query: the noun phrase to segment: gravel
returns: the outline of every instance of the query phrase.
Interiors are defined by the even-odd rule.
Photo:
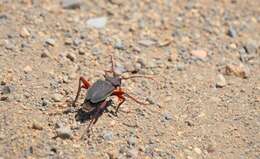
[[[111,141],[113,138],[113,133],[111,131],[107,131],[103,133],[103,138],[104,140]]]
[[[46,107],[44,106],[48,106],[49,102],[47,99],[43,98],[41,98],[41,106]]]
[[[198,154],[200,155],[202,153],[201,149],[200,149],[197,147],[196,146],[193,150]]]
[[[127,71],[127,70],[123,65],[117,64],[114,69],[117,74],[121,74]]]
[[[41,123],[37,121],[34,121],[32,125],[32,128],[38,130],[43,130],[43,127]]]
[[[97,56],[101,55],[102,53],[101,49],[94,47],[96,48],[91,49],[91,51],[92,55]]]
[[[117,40],[117,41],[114,46],[114,48],[121,50],[124,50],[125,48],[124,44],[123,44],[122,40]]]
[[[131,158],[138,158],[138,152],[139,154],[138,149],[129,149],[127,152],[126,157]]]
[[[82,3],[81,0],[62,0],[62,7],[65,9],[76,9],[80,8]]]
[[[177,71],[184,71],[186,66],[185,65],[184,63],[177,63],[176,66]]]
[[[78,52],[79,52],[80,55],[85,55],[85,51],[84,48],[79,48]]]
[[[5,86],[0,86],[0,93],[3,94],[9,94],[15,91],[15,87],[14,86],[10,86],[4,85]]]
[[[225,77],[221,74],[218,74],[217,76],[216,83],[216,87],[221,88],[226,86],[227,84]]]
[[[41,55],[42,58],[50,57],[50,55],[49,51],[46,50],[45,49]]]
[[[156,42],[152,40],[146,39],[138,41],[139,44],[143,46],[148,47],[156,44]]]
[[[164,120],[168,121],[173,120],[172,113],[168,112],[165,112],[163,115],[163,120]]]
[[[129,146],[135,146],[136,144],[136,138],[132,136],[128,138],[127,142]]]
[[[244,47],[245,50],[247,54],[255,54],[257,51],[257,46],[256,42],[252,41],[251,42],[247,42],[245,46]]]
[[[235,38],[237,35],[237,33],[235,29],[234,29],[231,25],[228,29],[227,35],[231,37],[231,38]]]
[[[98,17],[96,18],[92,18],[88,20],[87,21],[86,23],[88,27],[92,28],[101,29],[106,27],[107,19],[107,17]]]
[[[54,46],[56,42],[55,39],[51,38],[47,38],[45,41],[45,43],[51,46]]]
[[[27,28],[23,27],[21,30],[20,35],[21,37],[26,38],[30,36],[30,33]]]
[[[76,55],[75,54],[70,52],[71,53],[67,53],[66,57],[73,62],[76,60]]]
[[[52,98],[54,102],[61,102],[63,98],[63,95],[56,93],[54,94],[53,94]]]
[[[82,42],[83,41],[79,38],[77,38],[73,40],[74,47],[75,46],[79,46]]]
[[[56,130],[57,134],[57,137],[59,137],[63,139],[68,139],[72,137],[72,131],[70,127],[64,126],[66,127],[61,127]]]

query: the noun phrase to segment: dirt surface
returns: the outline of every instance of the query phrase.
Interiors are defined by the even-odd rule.
[[[260,124],[260,9],[258,0],[147,0],[141,1],[137,0],[125,1],[121,0],[97,1],[85,0],[80,3],[69,4],[70,0],[63,0],[63,4],[57,0],[0,0],[0,153],[0,159],[19,158],[132,158],[194,159],[198,158],[223,159],[257,159],[260,155]],[[92,83],[103,77],[105,69],[111,68],[110,54],[114,55],[116,63],[115,70],[126,77],[132,75],[152,75],[160,84],[142,78],[123,81],[123,88],[141,101],[147,102],[151,105],[140,105],[129,99],[121,106],[117,117],[113,113],[118,100],[112,96],[113,102],[106,112],[101,116],[90,134],[80,138],[85,131],[89,122],[81,108],[86,91],[82,92],[76,107],[71,105],[77,90],[79,77],[84,76]]]

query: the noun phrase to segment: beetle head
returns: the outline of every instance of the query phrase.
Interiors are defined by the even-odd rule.
[[[117,87],[121,85],[121,78],[119,76],[113,77],[105,76],[106,81],[108,81],[115,87]]]

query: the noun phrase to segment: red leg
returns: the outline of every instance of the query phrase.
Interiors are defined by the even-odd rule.
[[[88,89],[90,87],[90,83],[86,80],[85,79],[84,77],[80,77],[79,80],[79,82],[77,94],[74,101],[73,102],[73,106],[75,106],[75,104],[78,99],[81,89],[82,88]],[[80,84],[83,83],[83,85]]]
[[[115,114],[117,115],[117,113],[119,109],[119,108],[125,101],[126,100],[124,96],[122,95],[117,95],[117,96],[119,100],[119,104],[117,106]]]
[[[126,100],[124,96],[126,96],[131,99],[135,101],[137,103],[143,105],[149,105],[149,103],[146,103],[138,101],[137,99],[132,96],[131,96],[125,92],[120,88],[116,90],[113,90],[115,91],[111,94],[116,96],[118,97],[120,102],[119,103],[116,109],[116,113],[117,113],[120,106],[121,105],[126,101],[124,100]]]

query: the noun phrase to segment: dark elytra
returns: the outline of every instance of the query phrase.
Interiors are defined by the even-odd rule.
[[[118,77],[113,77],[105,76],[105,80],[98,80],[88,89],[86,97],[84,102],[90,101],[92,103],[98,103],[105,100],[106,98],[112,94],[113,90],[117,87],[121,85],[121,79]]]

